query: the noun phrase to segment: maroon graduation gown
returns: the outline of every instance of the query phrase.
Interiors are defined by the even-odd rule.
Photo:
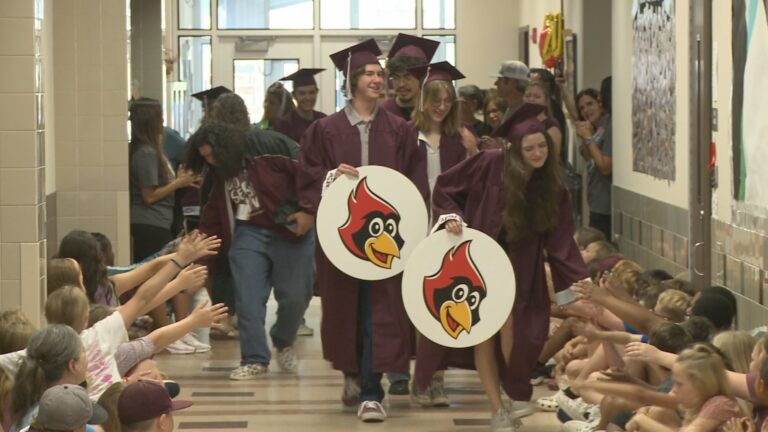
[[[445,134],[441,134],[439,150],[441,171],[443,172],[451,168],[467,158],[467,151],[463,144],[461,134],[457,133],[451,136]],[[425,169],[425,173],[428,177],[427,168],[427,161],[426,163],[428,149],[427,148],[428,144],[422,141],[419,146],[423,154],[425,161],[424,165]],[[414,125],[410,122],[410,126],[415,129]],[[418,137],[418,131],[416,130],[414,132]]]
[[[379,104],[379,108],[389,112],[407,121],[411,120],[410,116],[405,113],[401,107],[397,105],[394,97],[385,100]]]
[[[556,293],[565,289],[574,282],[587,277],[588,273],[573,238],[574,229],[569,197],[564,188],[559,198],[560,219],[553,232],[538,235],[509,244],[507,252],[515,272],[516,290],[513,312],[514,326],[514,341],[509,363],[499,367],[504,390],[514,400],[529,400],[532,394],[530,375],[547,338],[550,307],[550,301],[546,285],[544,266],[546,250]],[[454,213],[462,217],[469,226],[497,239],[501,231],[506,195],[502,179],[504,160],[501,150],[487,150],[479,153],[445,172],[439,177],[433,193],[433,211],[438,215]],[[472,349],[452,350],[422,339],[418,349],[423,352],[418,358],[424,359],[423,370],[416,375],[417,385],[423,388],[428,385],[433,372],[449,365],[460,367],[473,367]],[[450,350],[449,361],[445,360],[445,350]]]
[[[321,335],[324,357],[335,369],[351,373],[359,371],[357,350],[358,332],[358,295],[359,281],[335,268],[319,248],[316,256],[317,272],[317,285],[322,301]],[[356,167],[361,165],[361,141],[357,127],[350,124],[343,110],[313,123],[302,137],[298,181],[299,206],[306,212],[315,215],[319,204],[322,186],[328,171],[336,169],[342,162]],[[408,370],[411,335],[410,323],[403,305],[401,293],[401,275],[372,283],[372,297],[373,367],[375,372],[391,372]],[[401,119],[379,109],[370,127],[369,138],[369,164],[393,168],[410,178],[425,198],[427,192],[426,167],[424,157],[411,128]]]
[[[310,121],[302,117],[294,110],[280,118],[273,126],[273,130],[282,133],[299,143],[302,136],[308,127],[315,121],[326,116],[325,114],[317,111],[313,111],[313,117]]]

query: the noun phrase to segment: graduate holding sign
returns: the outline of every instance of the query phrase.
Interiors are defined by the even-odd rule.
[[[301,141],[299,177],[299,205],[304,212],[313,215],[317,213],[323,189],[341,175],[358,177],[357,166],[380,165],[397,170],[413,181],[425,198],[427,189],[423,156],[416,144],[416,138],[403,120],[379,108],[378,99],[384,88],[384,74],[377,57],[381,53],[373,38],[332,55],[333,63],[345,74],[347,95],[350,99],[343,110],[314,122],[304,134]],[[331,362],[334,368],[344,373],[345,385],[341,400],[347,408],[356,408],[361,421],[383,421],[387,416],[381,404],[384,394],[381,384],[381,373],[407,370],[410,344],[410,327],[402,302],[399,276],[371,282],[359,280],[344,273],[331,264],[323,251],[318,251],[316,258],[317,268],[317,288],[322,299],[323,319],[321,325],[324,358]],[[313,223],[301,214],[299,223]],[[380,235],[380,227],[366,226]],[[362,184],[359,192],[368,195]]]
[[[516,286],[513,310],[498,335],[474,347],[475,364],[492,407],[491,428],[495,431],[513,431],[518,417],[532,413],[529,400],[533,390],[529,380],[536,364],[536,359],[547,338],[550,306],[544,273],[545,252],[551,267],[555,291],[566,290],[571,284],[589,276],[572,236],[574,229],[569,197],[559,179],[558,158],[552,151],[552,142],[541,123],[536,118],[543,108],[526,104],[495,131],[508,141],[504,149],[483,151],[442,174],[438,179],[433,194],[433,208],[448,233],[462,233],[462,222],[496,239],[507,253],[515,272]],[[511,407],[503,407],[500,394],[500,376],[505,391],[514,402]],[[496,355],[499,342],[505,364],[499,364]]]

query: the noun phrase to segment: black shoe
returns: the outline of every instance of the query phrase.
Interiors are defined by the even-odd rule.
[[[408,380],[399,380],[391,383],[388,392],[391,395],[409,395],[410,393],[409,388],[409,384]]]
[[[554,365],[542,365],[536,367],[531,376],[530,381],[531,385],[536,386],[542,384],[545,380],[550,378]]]

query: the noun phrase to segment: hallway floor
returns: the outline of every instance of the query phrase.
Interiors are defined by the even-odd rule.
[[[319,333],[320,308],[319,299],[315,298],[307,311],[307,324],[316,330],[313,337],[300,337],[295,346],[299,359],[298,374],[287,374],[279,372],[274,362],[269,375],[259,380],[241,382],[228,380],[228,373],[239,364],[239,341],[213,341],[213,351],[209,353],[184,355],[170,355],[165,353],[156,357],[161,369],[181,384],[182,393],[177,398],[194,401],[193,407],[174,413],[177,430],[193,429],[202,431],[229,430],[271,431],[290,432],[311,430],[315,432],[338,431],[457,431],[468,432],[488,430],[490,411],[475,371],[449,370],[446,374],[446,388],[453,405],[449,408],[424,409],[411,403],[408,396],[386,396],[385,405],[389,417],[386,422],[378,424],[364,424],[353,414],[342,412],[340,398],[343,380],[340,373],[331,369],[322,356]],[[560,424],[553,413],[538,412],[523,419],[524,426],[519,431],[558,431]],[[535,387],[534,398],[552,394],[545,386]],[[268,326],[274,319],[274,304],[270,300]]]

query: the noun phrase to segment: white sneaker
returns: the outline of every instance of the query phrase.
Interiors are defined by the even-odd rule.
[[[509,414],[512,418],[520,418],[532,415],[534,411],[533,405],[528,401],[517,401],[513,400],[508,406],[508,410]]]
[[[195,348],[185,343],[180,339],[166,346],[166,350],[173,354],[190,354],[195,353]]]
[[[548,412],[556,412],[559,407],[558,403],[556,399],[556,395],[551,396],[547,396],[541,397],[536,400],[536,405],[540,410]]]
[[[575,399],[571,399],[564,395],[557,399],[559,407],[562,410],[573,420],[586,421],[585,413],[587,413],[593,405],[587,403],[580,398]]]
[[[297,368],[297,360],[295,352],[292,346],[289,346],[282,349],[276,349],[276,359],[279,367],[282,371],[287,372],[295,372]]]
[[[561,432],[594,432],[597,428],[590,422],[580,421],[576,420],[572,420],[563,424],[561,428]]]
[[[517,418],[513,418],[509,413],[506,408],[501,408],[493,413],[491,418],[490,425],[492,432],[515,432],[516,429],[522,425],[521,421]]]
[[[383,407],[380,402],[376,401],[365,401],[360,404],[358,410],[358,416],[360,420],[367,423],[372,422],[383,422],[387,416],[385,411]]]
[[[242,365],[232,371],[229,377],[230,380],[236,380],[240,381],[245,380],[250,380],[257,379],[262,376],[266,375],[268,372],[268,367],[264,365],[260,364],[249,364],[245,365]]]
[[[314,329],[308,326],[304,323],[301,323],[297,331],[297,336],[313,336],[314,334]]]
[[[207,352],[211,350],[211,345],[207,344],[201,342],[195,337],[193,333],[188,333],[178,340],[194,348],[194,352],[199,353]]]

